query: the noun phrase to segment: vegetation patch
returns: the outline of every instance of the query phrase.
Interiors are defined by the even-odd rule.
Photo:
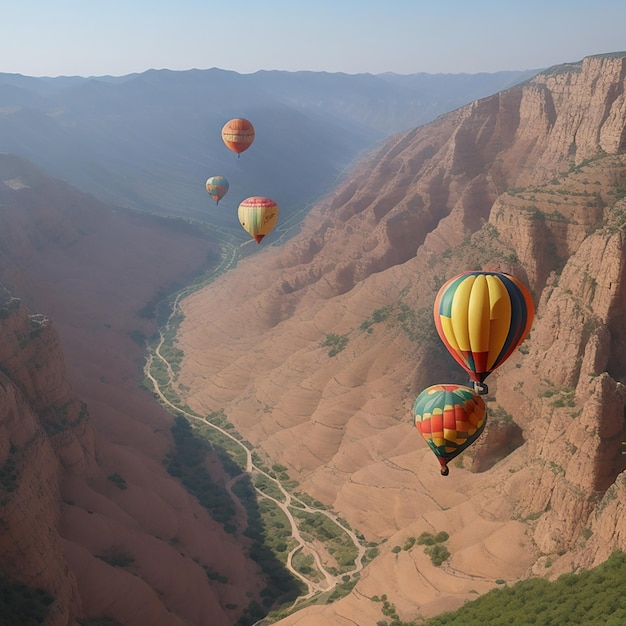
[[[43,623],[48,615],[49,609],[55,599],[53,595],[41,588],[32,588],[12,580],[5,574],[0,571],[0,625],[7,626],[33,626]]]
[[[328,571],[336,575],[353,568],[358,554],[358,549],[344,530],[323,513],[311,513],[295,509],[292,514],[298,519],[301,533],[319,541],[325,545],[327,553],[331,556],[337,567],[327,567]]]
[[[422,622],[426,626],[475,626],[494,625],[526,626],[530,624],[545,626],[561,626],[565,624],[574,624],[620,626],[626,622],[626,604],[624,600],[624,581],[626,577],[626,554],[616,551],[607,561],[593,570],[564,574],[552,583],[540,578],[531,579],[517,583],[511,587],[495,589],[462,607],[458,611],[441,615]],[[397,626],[409,626],[401,623]]]
[[[331,357],[335,356],[339,353],[344,350],[348,342],[348,335],[340,335],[333,333],[327,333],[324,342],[322,343],[322,347],[330,347],[328,354]]]
[[[107,478],[116,485],[119,489],[123,490],[127,490],[127,484],[125,479],[121,475],[117,473],[112,473]]]
[[[424,622],[421,618],[417,621],[405,622],[401,621],[394,604],[388,600],[387,595],[383,594],[382,596],[372,596],[371,600],[374,602],[378,602],[382,603],[381,611],[383,615],[392,621],[380,620],[377,622],[377,626],[417,626]]]
[[[206,565],[203,565],[203,569],[204,569],[208,579],[212,581],[216,581],[222,584],[227,584],[229,579],[225,576],[214,570],[213,570]]]
[[[249,555],[261,568],[268,582],[262,593],[262,606],[253,601],[246,609],[236,625],[243,626],[251,624],[265,616],[269,608],[294,600],[305,591],[303,584],[288,571],[271,546],[286,541],[291,529],[286,522],[286,517],[272,514],[269,508],[270,502],[266,500],[260,504],[249,474],[245,474],[231,487],[244,506],[247,514],[247,526],[243,534],[250,539],[252,543],[249,549]],[[289,530],[288,534],[281,534],[282,526]],[[276,505],[271,503],[276,510]]]
[[[425,532],[421,534],[417,541],[418,545],[425,545],[424,553],[431,557],[431,562],[436,566],[439,566],[450,557],[450,552],[444,544],[449,538],[448,532],[442,531],[436,534]]]
[[[299,549],[294,555],[292,559],[292,564],[294,568],[309,580],[315,582],[319,582],[323,580],[323,576],[315,564],[315,558],[310,554],[303,551],[305,550]]]
[[[213,480],[205,464],[206,454],[213,449],[211,444],[206,440],[195,435],[188,421],[183,416],[177,416],[171,430],[175,444],[175,450],[166,456],[164,463],[170,475],[179,478],[185,487],[211,515],[214,519],[222,524],[226,532],[232,533],[236,532],[235,517],[235,507],[224,485],[220,484]]]

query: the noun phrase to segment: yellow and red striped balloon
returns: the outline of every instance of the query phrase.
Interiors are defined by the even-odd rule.
[[[416,427],[440,461],[442,475],[448,475],[447,463],[463,451],[479,437],[486,425],[486,408],[482,397],[469,387],[453,384],[438,384],[427,388],[419,394],[413,405],[413,415]]]
[[[456,276],[443,285],[437,294],[434,305],[434,320],[439,336],[452,356],[467,372],[473,381],[481,384],[489,374],[506,360],[528,335],[534,318],[534,304],[529,290],[521,281],[510,275],[497,272],[473,271]]]
[[[279,213],[277,203],[269,198],[256,196],[245,199],[238,207],[238,218],[243,228],[259,243],[273,229],[277,222]]]

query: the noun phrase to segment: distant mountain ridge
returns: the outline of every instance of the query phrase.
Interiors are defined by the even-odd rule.
[[[363,150],[392,133],[426,123],[438,115],[480,97],[494,93],[530,76],[533,72],[505,72],[470,75],[355,75],[308,72],[260,72],[246,75],[215,69],[185,71],[153,70],[121,77],[76,77],[39,78],[0,73],[0,151],[19,154],[56,177],[105,202],[142,211],[202,219],[240,233],[232,209],[249,195],[266,195],[276,200],[286,218],[329,191],[343,169]],[[248,117],[258,130],[254,146],[238,159],[221,144],[220,129],[228,119],[239,116]],[[217,211],[202,186],[209,175],[224,174],[232,185],[229,193]]]

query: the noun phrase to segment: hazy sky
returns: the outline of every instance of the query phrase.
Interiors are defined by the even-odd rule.
[[[0,0],[2,19],[0,27],[0,71],[35,76],[81,75],[123,75],[152,68],[186,69],[218,67],[246,74],[261,69],[308,70],[336,72],[467,73],[533,69],[579,60],[588,55],[626,50],[626,0],[219,0],[23,0]]]

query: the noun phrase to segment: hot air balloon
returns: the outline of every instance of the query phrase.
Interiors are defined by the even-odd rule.
[[[232,151],[236,153],[239,157],[240,153],[248,149],[253,142],[255,137],[255,131],[251,122],[243,118],[234,118],[227,122],[222,129],[222,138],[226,146]]]
[[[229,184],[227,180],[222,176],[213,176],[208,178],[205,185],[207,191],[215,201],[217,205],[221,199],[225,196],[229,188]]]
[[[238,206],[238,219],[243,227],[259,244],[265,235],[269,234],[276,224],[278,219],[279,212],[277,203],[269,198],[255,196],[246,199]]]
[[[440,462],[442,475],[446,476],[450,472],[446,464],[458,455],[477,439],[484,429],[486,422],[486,411],[484,401],[475,391],[468,387],[454,384],[438,384],[427,388],[418,395],[413,406],[413,415],[416,427]]]
[[[474,384],[475,389],[481,393],[487,393],[485,378],[506,360],[522,342],[530,330],[534,317],[534,305],[528,289],[522,282],[510,275],[498,272],[474,271],[456,276],[443,285],[437,294],[434,305],[434,319],[438,334],[451,355],[466,370]]]

